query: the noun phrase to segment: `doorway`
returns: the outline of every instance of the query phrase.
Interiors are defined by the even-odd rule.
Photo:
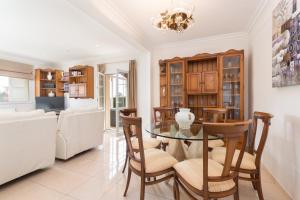
[[[116,133],[119,134],[122,126],[120,118],[120,110],[127,107],[128,105],[128,72],[126,72],[118,70],[118,72],[114,74],[106,74],[105,77],[105,85],[106,90],[105,101],[105,107],[106,129],[115,130]]]

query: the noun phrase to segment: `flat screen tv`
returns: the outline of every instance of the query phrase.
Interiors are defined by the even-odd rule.
[[[35,98],[36,102],[36,109],[43,109],[47,112],[54,111],[60,111],[65,109],[65,106],[64,97],[37,97]]]

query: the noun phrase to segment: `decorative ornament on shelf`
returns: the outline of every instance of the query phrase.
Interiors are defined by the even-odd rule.
[[[179,112],[176,113],[175,118],[175,119],[178,124],[180,129],[190,129],[191,124],[193,123],[195,119],[195,115],[192,113],[191,113],[189,108],[181,108],[180,107]]]
[[[180,2],[177,0],[177,3],[174,3],[173,0],[172,0],[171,4],[173,8],[168,9],[163,12],[162,12],[155,18],[153,18],[153,26],[160,30],[172,30],[177,32],[180,33],[182,32],[193,25],[194,21],[193,14],[195,7],[193,3],[189,3],[185,1]]]
[[[47,78],[49,81],[52,80],[52,76],[51,72],[48,72]]]
[[[53,91],[52,90],[48,93],[48,97],[54,97],[55,95]]]

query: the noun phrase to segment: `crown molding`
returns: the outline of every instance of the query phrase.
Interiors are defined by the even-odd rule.
[[[31,57],[25,55],[17,54],[1,51],[0,52],[0,58],[3,59],[9,60],[17,62],[21,62],[22,63],[31,65],[36,66],[57,66],[58,63],[50,61],[44,60],[39,59]]]
[[[188,40],[175,42],[167,43],[160,45],[156,46],[153,48],[154,50],[159,49],[168,48],[172,48],[184,46],[198,45],[200,43],[226,39],[237,38],[248,39],[248,32],[234,32],[236,33],[223,34],[211,36]]]
[[[264,12],[263,12],[268,4],[271,0],[261,0],[261,1],[257,7],[254,13],[250,19],[245,29],[246,31],[246,32],[250,33],[253,29],[259,18]]]

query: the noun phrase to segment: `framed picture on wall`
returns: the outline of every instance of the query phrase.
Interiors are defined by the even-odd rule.
[[[300,16],[299,12],[300,4],[300,0],[281,0],[278,4],[273,11],[272,22],[273,20],[272,31],[272,87],[282,87],[300,84],[300,24]]]

